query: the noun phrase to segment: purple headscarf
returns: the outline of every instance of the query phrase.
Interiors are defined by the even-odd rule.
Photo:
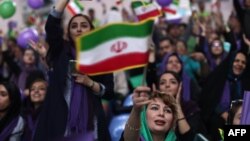
[[[173,52],[174,53],[169,53],[165,55],[160,65],[160,68],[158,70],[158,76],[159,76],[165,72],[166,70],[167,72],[166,65],[167,64],[170,57],[173,56],[177,56],[178,59],[181,64],[182,68],[180,72],[179,73],[180,76],[182,80],[182,84],[183,88],[182,93],[182,100],[185,101],[189,101],[191,100],[190,89],[190,83],[191,79],[188,76],[184,71],[183,68],[184,66],[182,61],[180,57],[177,53]]]
[[[209,44],[205,44],[205,48],[204,49],[206,57],[207,57],[210,69],[212,72],[218,65],[216,63],[215,59],[212,54],[211,52],[211,48],[213,47],[209,46],[207,45]],[[221,63],[227,56],[227,54],[224,50],[224,48],[221,57],[220,55]],[[223,46],[222,47],[223,49]]]

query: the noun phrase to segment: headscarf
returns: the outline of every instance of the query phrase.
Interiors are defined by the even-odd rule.
[[[141,121],[141,124],[140,133],[142,136],[144,140],[145,141],[153,141],[150,131],[147,124],[146,113],[146,107],[144,107],[142,112],[141,113],[140,117]],[[173,129],[170,129],[164,141],[176,141],[176,137],[175,133]]]

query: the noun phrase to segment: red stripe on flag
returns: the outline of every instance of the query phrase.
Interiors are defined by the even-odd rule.
[[[66,8],[70,11],[70,12],[72,15],[76,15],[77,14],[73,8],[70,6],[68,4]]]
[[[148,53],[130,53],[128,54],[120,55],[116,57],[113,57],[92,65],[82,65],[80,64],[79,68],[80,72],[85,73],[90,75],[99,74],[109,73],[115,71],[123,69],[135,67],[141,65],[145,65],[148,61]]]
[[[147,19],[151,17],[155,17],[160,15],[160,14],[159,10],[155,10],[153,11],[148,12],[150,13],[141,14],[143,15],[138,15],[139,22],[140,21]]]
[[[173,14],[176,14],[176,10],[171,9],[167,7],[163,7],[162,10],[162,11]]]

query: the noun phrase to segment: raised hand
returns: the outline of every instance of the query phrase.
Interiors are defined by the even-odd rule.
[[[179,85],[178,91],[176,96],[176,100],[177,104],[180,104],[181,103],[181,99],[182,85],[182,81]]]
[[[141,110],[143,106],[148,104],[149,102],[150,104],[149,96],[150,88],[145,86],[140,86],[138,87],[134,90],[132,98],[133,102],[133,107],[136,112],[141,112]]]
[[[44,47],[46,46],[44,46],[40,43],[37,43],[32,40],[31,41],[30,39],[29,44],[41,57],[46,57],[47,51],[48,50]]]

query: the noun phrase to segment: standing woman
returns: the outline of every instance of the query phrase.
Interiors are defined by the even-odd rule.
[[[23,132],[24,122],[20,115],[21,101],[21,95],[18,88],[17,87],[13,82],[0,82],[0,140],[3,141],[19,141],[21,140],[21,136]]]
[[[49,85],[47,91],[47,93],[43,107],[38,123],[34,138],[35,141],[48,141],[61,140],[64,138],[79,136],[88,134],[92,134],[95,140],[109,141],[110,137],[106,123],[104,119],[105,117],[101,102],[101,98],[110,99],[113,97],[113,74],[102,75],[94,77],[89,77],[88,75],[77,72],[72,74],[69,68],[69,60],[76,60],[76,50],[74,42],[75,38],[84,34],[90,31],[94,28],[88,17],[81,14],[74,15],[69,22],[67,34],[68,39],[66,42],[63,38],[63,30],[61,26],[62,21],[61,17],[64,10],[69,1],[70,0],[58,0],[56,5],[52,10],[48,17],[45,29],[47,36],[47,41],[49,45],[49,49],[47,53],[47,63],[50,67],[49,78]]]

